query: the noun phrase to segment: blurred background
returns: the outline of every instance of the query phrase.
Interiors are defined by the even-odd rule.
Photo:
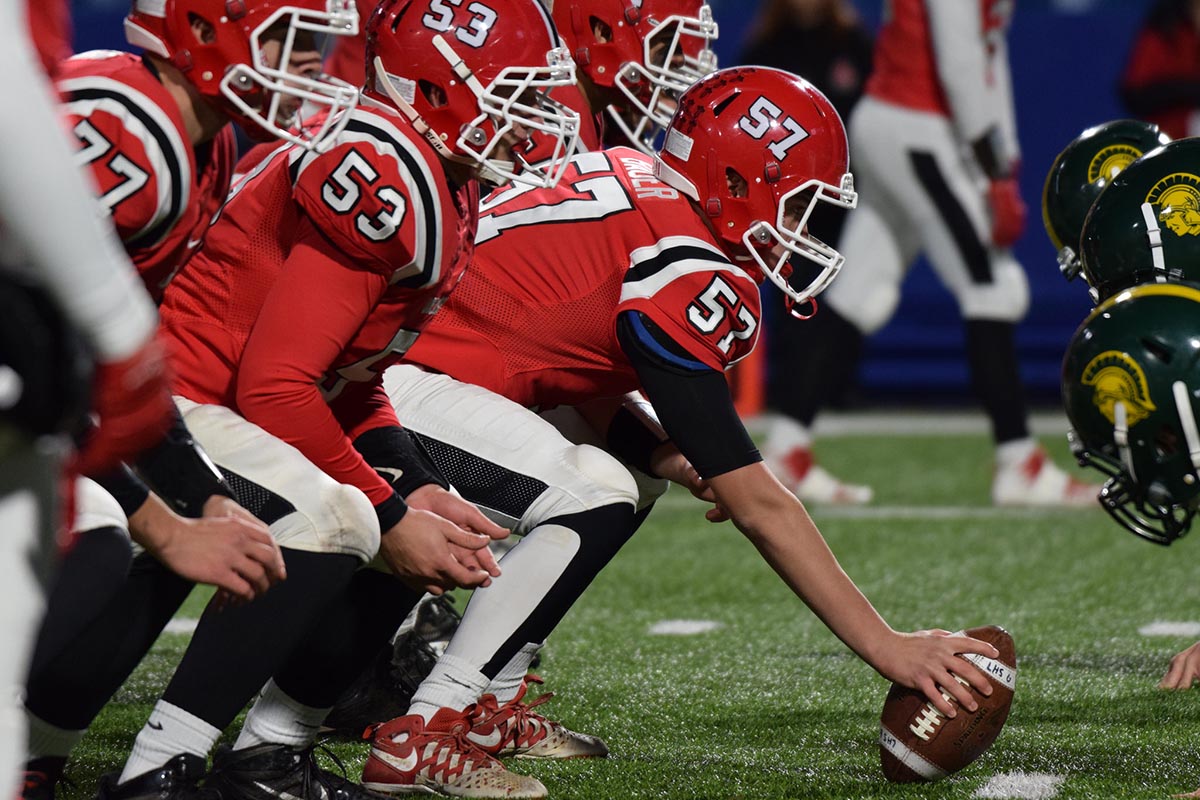
[[[1040,216],[1042,182],[1056,154],[1087,126],[1129,115],[1118,99],[1117,84],[1135,35],[1152,0],[1018,0],[1009,43],[1023,161],[1021,176],[1022,193],[1030,211],[1028,225],[1014,252],[1028,273],[1031,290],[1030,311],[1018,330],[1022,371],[1031,403],[1041,406],[1059,406],[1059,368],[1065,343],[1091,307],[1081,280],[1068,284],[1059,275],[1052,248],[1042,228]],[[974,404],[968,383],[960,320],[954,301],[922,262],[911,273],[904,287],[902,306],[892,322],[870,341],[857,390],[848,399],[854,406]],[[75,50],[125,47],[121,24],[129,0],[73,0]],[[714,44],[722,66],[738,64],[761,0],[709,0],[720,27],[720,39]],[[885,0],[855,0],[854,4],[866,28],[873,32],[879,24]],[[781,312],[782,304],[775,297],[765,304],[769,312]]]

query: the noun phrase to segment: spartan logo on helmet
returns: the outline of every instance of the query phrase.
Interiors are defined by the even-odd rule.
[[[1200,234],[1200,176],[1188,173],[1174,173],[1161,179],[1150,191],[1145,201],[1156,209],[1158,220],[1164,223],[1165,227],[1180,237],[1187,235],[1194,236]]]
[[[1109,350],[1099,354],[1088,363],[1081,376],[1081,383],[1094,389],[1093,402],[1102,415],[1111,423],[1116,424],[1115,406],[1119,402],[1124,404],[1126,411],[1126,425],[1131,428],[1149,416],[1156,408],[1150,397],[1144,371],[1136,361],[1124,352]]]
[[[1109,181],[1117,175],[1131,163],[1142,156],[1143,152],[1139,149],[1126,144],[1118,144],[1105,147],[1099,150],[1088,165],[1087,175],[1089,184],[1097,184],[1102,180]]]

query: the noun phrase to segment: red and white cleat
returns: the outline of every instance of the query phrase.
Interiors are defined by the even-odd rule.
[[[548,759],[601,758],[608,756],[607,745],[596,736],[574,732],[557,722],[551,720],[532,710],[554,696],[552,692],[545,692],[529,703],[522,702],[531,682],[541,684],[543,679],[535,675],[529,675],[514,698],[503,705],[498,704],[497,698],[490,694],[485,694],[475,706],[476,712],[468,738],[487,753],[499,757],[540,758]]]
[[[771,452],[769,448],[764,450],[764,458],[767,466],[784,485],[804,503],[835,505],[861,505],[871,502],[874,493],[870,486],[847,483],[836,478],[815,462],[811,448],[803,446],[797,446],[782,452]]]
[[[1049,508],[1076,508],[1096,506],[1099,486],[1086,483],[1075,478],[1056,466],[1041,447],[1037,447],[1028,457],[1011,466],[997,469],[992,485],[992,500],[994,505],[1006,507]]]

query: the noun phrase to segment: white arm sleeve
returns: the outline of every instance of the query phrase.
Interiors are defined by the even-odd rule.
[[[994,128],[1002,140],[1007,126],[1003,120],[1007,109],[1011,109],[1011,99],[1005,102],[998,93],[1000,83],[1007,93],[1008,80],[1006,55],[1002,47],[997,58],[989,57],[987,43],[984,39],[980,2],[961,0],[925,0],[936,67],[956,129],[965,143],[973,143]],[[993,70],[1005,72],[1002,82],[998,81],[989,73]],[[998,153],[1007,159],[1011,153]]]
[[[51,89],[25,37],[24,0],[0,0],[0,65],[7,111],[0,115],[0,223],[4,237],[35,272],[35,278],[53,294],[68,317],[92,344],[100,360],[115,361],[132,354],[152,336],[156,323],[156,309],[73,160],[68,139],[57,116]]]

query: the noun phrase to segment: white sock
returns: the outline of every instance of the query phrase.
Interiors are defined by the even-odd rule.
[[[46,757],[68,757],[73,749],[83,737],[87,730],[67,730],[51,725],[25,709],[28,734],[27,759]]]
[[[529,670],[534,658],[543,645],[542,643],[526,643],[493,679],[486,690],[495,696],[501,705],[515,698],[521,687]]]
[[[811,447],[812,441],[812,435],[809,429],[793,418],[780,414],[774,414],[771,418],[766,428],[766,435],[763,449],[776,453],[785,453],[797,447]]]
[[[233,749],[238,750],[262,744],[279,744],[297,747],[305,747],[313,743],[330,708],[316,708],[305,705],[290,697],[271,680],[267,684],[247,715]]]
[[[490,681],[468,661],[444,654],[414,694],[408,713],[422,716],[428,723],[441,707],[448,707],[460,710],[473,703],[485,692]]]
[[[1021,439],[1013,440],[997,445],[995,454],[997,467],[1002,469],[1016,467],[1025,461],[1038,448],[1038,443],[1031,436]]]
[[[184,710],[160,699],[155,706],[147,723],[139,733],[120,777],[120,784],[163,766],[174,757],[185,752],[206,758],[222,731]]]

